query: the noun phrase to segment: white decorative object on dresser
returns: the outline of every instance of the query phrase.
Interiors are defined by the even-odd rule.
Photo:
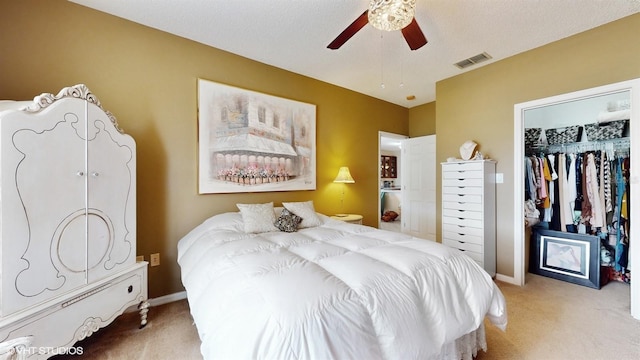
[[[139,305],[142,326],[146,325],[147,301],[147,262],[136,262],[136,142],[120,129],[114,116],[103,109],[99,101],[86,86],[81,84],[63,89],[56,95],[46,93],[34,98],[33,102],[0,101],[0,149],[1,153],[0,234],[0,348],[11,347],[12,353],[32,359],[49,357],[57,354],[110,323],[130,306]]]
[[[495,162],[490,160],[478,160],[476,161],[455,161],[442,163],[442,240],[443,244],[463,251],[478,263],[493,277],[496,273],[496,234],[495,201]]]

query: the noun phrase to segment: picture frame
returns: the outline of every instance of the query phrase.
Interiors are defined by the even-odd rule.
[[[540,275],[597,289],[601,289],[600,276],[600,238],[597,236],[556,231],[536,228],[533,233],[530,255],[529,272]]]
[[[315,105],[265,94],[203,79],[198,79],[198,190],[200,194],[312,190],[316,190],[316,109]]]

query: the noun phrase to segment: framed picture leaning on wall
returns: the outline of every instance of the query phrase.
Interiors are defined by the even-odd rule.
[[[531,245],[529,271],[532,273],[598,289],[600,288],[600,238],[596,236],[564,232],[535,228]]]

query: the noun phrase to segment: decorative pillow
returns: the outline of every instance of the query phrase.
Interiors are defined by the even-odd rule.
[[[271,203],[259,204],[236,204],[236,205],[240,211],[244,225],[244,231],[247,233],[256,233],[278,231],[278,228],[274,227],[275,218],[275,214],[272,201]]]
[[[323,222],[316,212],[314,208],[313,201],[307,201],[305,202],[283,202],[282,205],[289,211],[303,219],[298,228],[304,228],[320,226]]]
[[[277,219],[274,224],[279,230],[286,232],[293,232],[297,231],[299,225],[303,219],[299,216],[295,215],[285,208],[282,211],[280,215]]]

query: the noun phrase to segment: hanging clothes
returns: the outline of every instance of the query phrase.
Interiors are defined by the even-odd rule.
[[[559,152],[549,157],[551,161],[553,159],[552,163],[553,167],[553,171],[557,177],[555,183],[553,196],[555,201],[552,205],[552,212],[551,219],[548,227],[552,230],[561,231],[561,222],[560,205],[561,201],[560,192],[561,183],[560,185],[561,178],[559,170]]]
[[[566,175],[566,182],[564,180],[562,206],[561,213],[563,213],[563,225],[566,230],[565,231],[576,233],[577,229],[574,222],[574,215],[575,201],[577,196],[575,162],[576,154],[567,154],[565,158],[567,174]]]
[[[551,230],[596,235],[601,238],[601,265],[612,267],[612,280],[630,282],[630,273],[628,257],[629,247],[629,208],[627,202],[630,190],[629,179],[631,162],[629,156],[620,156],[612,151],[590,151],[582,153],[569,153],[559,152],[543,155],[530,155],[525,158],[525,199],[531,199],[540,212],[540,221],[538,225]]]
[[[592,207],[591,216],[589,220],[591,226],[598,228],[603,227],[602,208],[599,195],[598,176],[596,165],[595,154],[589,153],[587,157],[586,176],[586,182],[587,196]]]

